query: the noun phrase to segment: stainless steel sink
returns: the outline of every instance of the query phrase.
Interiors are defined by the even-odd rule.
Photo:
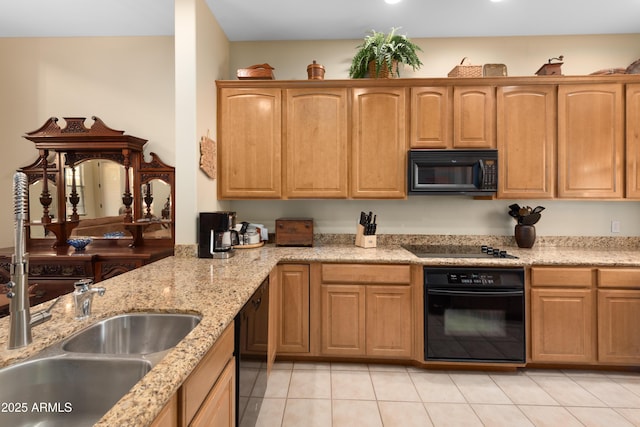
[[[167,313],[128,313],[103,320],[81,331],[63,343],[62,349],[67,352],[82,353],[117,354],[134,354],[145,355],[165,351],[175,346],[193,329],[199,324],[201,317],[196,315]]]
[[[0,401],[4,405],[0,418],[2,425],[11,426],[84,426],[93,425],[151,369],[151,362],[140,359],[51,357],[24,362],[0,370]]]

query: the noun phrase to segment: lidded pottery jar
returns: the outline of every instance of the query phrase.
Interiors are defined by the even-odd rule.
[[[308,79],[313,80],[323,80],[324,78],[325,70],[324,66],[321,65],[316,63],[316,60],[313,60],[313,63],[308,65],[307,67]]]

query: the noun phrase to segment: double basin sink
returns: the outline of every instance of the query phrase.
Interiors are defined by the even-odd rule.
[[[5,407],[1,408],[0,424],[15,426],[90,426],[94,424],[175,346],[200,322],[201,316],[186,314],[161,313],[129,313],[105,319],[82,330],[59,344],[53,345],[31,359],[0,370],[0,401]]]

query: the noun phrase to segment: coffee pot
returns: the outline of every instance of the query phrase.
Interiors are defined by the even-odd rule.
[[[198,257],[203,258],[229,258],[235,254],[233,247],[239,244],[239,238],[238,233],[235,229],[236,221],[236,212],[228,211],[217,211],[219,212],[200,213]]]

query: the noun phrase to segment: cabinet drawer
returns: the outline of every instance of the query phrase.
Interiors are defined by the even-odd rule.
[[[232,323],[225,331],[199,364],[192,372],[180,389],[183,421],[183,425],[188,425],[197,412],[230,359],[233,357],[234,343],[234,328]]]
[[[594,269],[588,268],[575,268],[535,267],[531,271],[531,284],[535,287],[549,286],[570,287],[592,287],[595,280]]]
[[[411,278],[409,265],[381,265],[359,264],[322,264],[322,283],[373,283],[396,284],[410,284]]]
[[[601,287],[630,288],[640,289],[640,269],[632,268],[627,269],[613,268],[610,269],[606,268],[598,269],[598,286]]]

